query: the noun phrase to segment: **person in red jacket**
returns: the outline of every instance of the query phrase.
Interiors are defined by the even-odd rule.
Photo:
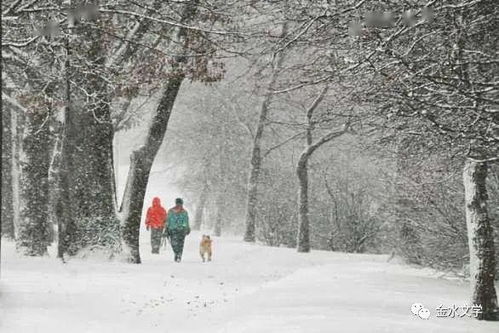
[[[167,218],[167,213],[165,209],[161,205],[160,199],[157,197],[153,198],[152,206],[148,208],[145,222],[147,230],[151,230],[151,238],[152,254],[159,254],[159,248],[160,250],[162,236],[166,218]]]

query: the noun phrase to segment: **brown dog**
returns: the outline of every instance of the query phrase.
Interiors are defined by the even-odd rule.
[[[209,235],[202,235],[202,238],[200,244],[200,254],[203,261],[204,263],[205,261],[205,255],[207,255],[207,260],[211,262],[212,254],[212,241]]]

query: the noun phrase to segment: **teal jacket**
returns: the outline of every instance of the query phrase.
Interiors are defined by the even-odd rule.
[[[186,231],[190,229],[189,224],[189,220],[187,211],[183,209],[181,211],[177,212],[172,208],[168,210],[167,219],[167,227],[168,231],[186,230],[184,231]]]

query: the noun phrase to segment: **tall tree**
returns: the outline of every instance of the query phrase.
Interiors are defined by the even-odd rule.
[[[206,204],[208,197],[208,192],[209,188],[207,184],[202,188],[196,207],[194,218],[193,230],[200,230],[203,220],[204,212],[206,205]]]
[[[404,12],[398,2],[384,1],[387,10],[391,10],[394,16],[386,20],[380,17],[372,16],[358,31],[360,63],[351,67],[359,71],[374,70],[378,84],[372,96],[382,97],[378,102],[385,117],[408,120],[406,129],[414,129],[420,119],[438,135],[445,140],[441,142],[464,158],[463,184],[465,189],[465,206],[468,229],[468,245],[470,249],[470,272],[473,290],[472,302],[482,304],[483,312],[479,319],[494,320],[499,319],[496,294],[493,290],[495,264],[493,239],[486,204],[487,196],[485,184],[487,176],[487,163],[497,162],[498,148],[499,116],[497,110],[497,99],[499,87],[497,80],[497,60],[498,34],[495,23],[499,8],[495,1],[432,1],[427,7],[424,2],[415,1],[413,10]]]
[[[327,91],[327,87],[322,90],[309,107],[306,114],[307,119],[306,136],[306,146],[299,157],[296,168],[296,172],[299,182],[299,226],[297,239],[298,252],[310,252],[310,247],[309,204],[308,197],[309,187],[308,166],[308,162],[313,153],[324,144],[346,133],[348,125],[344,125],[340,128],[330,132],[324,135],[314,142],[313,139],[313,130],[317,123],[317,119],[313,119],[314,112],[323,99]]]
[[[120,210],[123,214],[124,228],[124,239],[128,249],[128,260],[133,263],[141,263],[139,248],[139,237],[140,223],[144,198],[149,176],[154,159],[162,143],[168,124],[169,119],[178,93],[181,85],[186,75],[181,69],[181,66],[187,62],[187,56],[189,49],[189,40],[187,36],[188,31],[185,25],[193,19],[196,13],[199,0],[192,0],[186,2],[182,10],[181,19],[181,26],[176,28],[172,36],[173,43],[175,46],[171,53],[176,55],[173,60],[175,64],[174,66],[177,72],[168,79],[163,90],[144,144],[142,147],[132,153],[129,172],[122,203]]]
[[[160,111],[154,121],[157,125],[152,126],[149,137],[154,144],[148,147],[155,151],[161,141],[164,115],[170,112],[181,82],[185,76],[207,82],[219,79],[221,71],[212,71],[210,66],[216,63],[207,60],[215,52],[208,46],[206,35],[214,30],[215,21],[226,22],[228,17],[219,3],[201,6],[208,24],[199,27],[185,25],[195,11],[186,10],[182,16],[182,8],[199,8],[199,2],[169,4],[156,0],[147,1],[149,5],[103,1],[53,0],[26,3],[12,0],[2,13],[5,40],[2,58],[9,61],[9,74],[14,76],[18,88],[25,86],[25,78],[35,79],[42,86],[49,81],[57,82],[52,98],[57,106],[57,118],[53,126],[57,135],[51,160],[50,183],[54,191],[50,191],[50,215],[57,218],[60,226],[59,254],[73,254],[84,248],[103,248],[119,252],[120,240],[120,228],[115,209],[115,192],[112,147],[114,127],[123,128],[132,116],[126,114],[133,99],[146,90],[157,90],[160,85],[166,82],[162,101],[159,107]],[[31,19],[48,24],[35,27],[30,23]],[[41,58],[40,49],[51,51],[49,56]],[[165,43],[173,56],[165,57]],[[113,110],[114,106],[124,105],[124,110]],[[217,31],[220,36],[231,32]],[[145,56],[150,60],[146,65],[143,61]],[[32,58],[46,60],[34,62]],[[212,76],[201,74],[209,71]],[[162,9],[168,8],[168,15]]]
[[[246,217],[245,221],[246,225],[244,237],[244,241],[249,242],[255,242],[256,238],[256,214],[258,199],[258,186],[262,165],[263,158],[262,153],[262,146],[264,131],[267,124],[272,100],[274,95],[275,85],[285,57],[285,53],[281,50],[272,54],[270,66],[270,77],[267,88],[261,103],[259,115],[253,140],[250,162],[247,190],[247,200]],[[280,33],[280,39],[287,34],[287,23],[283,23]]]
[[[46,53],[46,46],[50,43],[43,37],[30,38],[29,43],[16,44],[15,40],[33,32],[33,28],[23,22],[16,29],[9,26],[7,35],[11,38],[9,51],[5,55],[6,65],[3,74],[7,81],[2,96],[5,101],[17,111],[11,117],[12,129],[16,134],[12,141],[12,161],[11,165],[12,183],[11,199],[13,198],[14,223],[18,225],[16,236],[17,247],[26,255],[44,255],[47,251],[47,247],[52,239],[52,231],[47,220],[48,199],[48,178],[49,151],[51,143],[49,126],[51,114],[54,104],[53,96],[54,84],[53,78],[49,75],[43,78],[36,66],[45,67],[48,61],[43,58]],[[29,59],[32,65],[27,65],[26,61],[27,53],[25,48],[29,48],[32,42],[37,39],[42,39],[38,46],[41,52]],[[21,207],[17,213],[16,206]]]
[[[52,172],[60,172],[56,186],[61,192],[52,204],[59,223],[59,243],[60,257],[63,253],[74,254],[82,249],[104,249],[112,254],[120,249],[119,221],[116,215],[115,204],[115,190],[112,153],[113,129],[110,106],[111,99],[108,84],[110,80],[105,69],[106,56],[103,37],[104,22],[99,12],[99,1],[65,1],[64,5],[69,9],[67,17],[67,27],[63,29],[62,84],[63,114],[57,127],[59,131],[52,160],[61,164],[52,168]]]
[[[226,216],[225,217],[226,211],[226,204],[224,201],[222,192],[221,192],[217,194],[217,195],[215,203],[216,212],[215,219],[214,228],[213,232],[215,236],[220,237],[222,234],[223,227]]]
[[[45,6],[33,8],[41,4],[35,2],[24,4],[18,1],[12,2],[2,14],[6,16],[12,15],[19,24],[14,24],[12,19],[5,23],[9,43],[6,46],[6,52],[2,53],[3,59],[7,61],[9,74],[15,77],[18,90],[15,94],[19,104],[24,104],[28,114],[40,112],[37,101],[41,100],[51,105],[50,113],[57,113],[70,99],[72,104],[66,106],[72,113],[73,128],[68,130],[63,126],[54,125],[58,137],[63,130],[75,148],[68,157],[59,140],[51,160],[43,148],[38,151],[47,162],[56,160],[58,155],[64,155],[62,159],[72,158],[74,162],[70,167],[68,181],[65,185],[66,194],[63,198],[71,203],[55,201],[56,194],[50,194],[50,216],[55,217],[55,212],[68,211],[66,216],[75,227],[62,229],[59,236],[67,238],[71,232],[75,252],[84,247],[105,246],[115,247],[119,240],[119,222],[115,215],[114,196],[114,177],[112,167],[112,127],[109,108],[110,101],[107,86],[109,81],[102,67],[105,59],[102,35],[102,21],[99,15],[99,1],[54,1],[46,0]],[[51,114],[46,119],[46,125],[52,124]],[[23,182],[34,182],[25,178],[29,174],[23,173]],[[112,242],[107,242],[109,233],[114,235]],[[39,25],[30,24],[31,18],[35,18]],[[51,189],[57,190],[60,185],[57,181]],[[50,186],[47,182],[39,183],[39,187]],[[65,89],[67,83],[73,87],[69,90]],[[68,47],[72,49],[71,53],[64,52]],[[71,98],[67,99],[65,92],[69,92]],[[67,40],[74,42],[68,46]],[[61,23],[68,24],[64,29]],[[31,122],[38,119],[32,117]],[[33,157],[27,161],[35,161]]]

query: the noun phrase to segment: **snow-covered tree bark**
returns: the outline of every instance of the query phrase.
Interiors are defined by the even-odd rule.
[[[14,240],[15,235],[14,224],[14,213],[13,190],[13,156],[13,132],[12,127],[14,123],[12,120],[14,113],[12,106],[5,102],[2,109],[2,190],[1,213],[1,235]]]
[[[5,89],[2,93],[2,98],[8,106],[10,111],[11,149],[11,182],[12,190],[10,194],[13,210],[14,232],[16,239],[16,244],[19,251],[26,255],[39,256],[46,254],[48,246],[52,239],[52,232],[47,218],[48,202],[48,174],[50,139],[49,121],[50,117],[50,103],[47,103],[47,96],[52,92],[52,86],[49,82],[42,86],[39,81],[34,79],[26,82],[27,92],[21,91],[14,83],[14,77],[6,73],[6,84]],[[32,59],[33,63],[37,63],[37,59]]]
[[[299,220],[298,241],[297,243],[299,252],[310,252],[310,241],[309,220],[308,216],[309,212],[308,197],[308,169],[307,164],[312,151],[309,151],[312,144],[314,123],[312,119],[315,110],[323,99],[328,87],[325,87],[307,110],[307,115],[306,142],[307,146],[304,152],[300,156],[297,166],[296,172],[299,180],[299,196],[298,200],[299,204]]]
[[[113,129],[110,112],[110,102],[105,69],[105,54],[100,19],[97,13],[90,12],[85,19],[69,22],[67,64],[65,69],[66,81],[72,83],[66,99],[66,117],[64,133],[65,146],[62,150],[62,159],[66,168],[63,183],[69,193],[62,199],[66,200],[69,196],[71,211],[60,214],[73,221],[65,221],[64,238],[70,254],[84,248],[103,248],[112,252],[119,251],[120,243],[120,234],[119,221],[116,215],[112,144],[113,140]],[[76,8],[83,2],[73,1],[68,4]],[[67,203],[62,205],[61,210],[70,210]],[[93,1],[92,6],[98,7],[100,1]]]
[[[64,254],[75,255],[79,249],[77,237],[77,228],[75,216],[72,213],[74,209],[74,205],[72,185],[70,179],[73,168],[74,136],[68,135],[68,133],[74,133],[75,129],[72,111],[71,86],[70,80],[71,76],[71,62],[70,58],[71,50],[70,46],[72,41],[72,25],[70,25],[67,39],[65,42],[65,55],[63,73],[64,77],[63,82],[64,92],[63,97],[64,103],[64,107],[58,110],[54,120],[54,131],[56,135],[51,158],[51,162],[49,170],[50,208],[49,212],[52,218],[55,219],[58,227],[58,247],[57,256],[64,260]]]
[[[309,215],[308,192],[308,160],[312,153],[321,145],[334,138],[332,136],[329,140],[329,135],[323,138],[314,144],[313,143],[313,131],[315,124],[313,120],[314,111],[315,111],[323,99],[327,91],[327,85],[313,101],[307,110],[306,115],[307,119],[306,134],[306,147],[300,156],[296,168],[296,172],[299,182],[299,196],[298,200],[299,204],[299,220],[298,241],[297,243],[299,252],[310,252],[310,246]]]
[[[48,179],[49,157],[49,146],[50,144],[48,123],[46,120],[49,115],[45,112],[34,110],[26,114],[26,124],[21,163],[21,192],[22,204],[19,234],[16,240],[18,249],[25,255],[38,256],[45,255],[50,241],[49,225],[47,212],[48,206]]]
[[[14,232],[17,238],[20,229],[21,211],[21,199],[20,195],[21,189],[20,190],[21,182],[21,166],[20,162],[21,154],[23,143],[23,129],[25,125],[25,114],[23,110],[16,110],[12,118],[13,122],[14,122],[12,128],[15,132],[13,135],[12,143],[13,147],[12,174],[13,195],[14,219]]]
[[[488,169],[487,163],[481,163],[467,158],[464,166],[463,175],[463,179],[465,190],[466,216],[470,258],[470,278],[472,293],[471,303],[481,305],[483,312],[480,314],[479,319],[488,320],[499,320],[499,312],[496,292],[494,284],[495,277],[496,263],[493,231],[488,212],[487,202],[488,198],[486,184]]]
[[[127,260],[133,263],[141,263],[139,248],[139,240],[140,224],[145,193],[152,165],[156,155],[161,145],[166,132],[170,116],[179,90],[186,74],[180,70],[176,74],[170,77],[164,88],[145,141],[144,145],[140,148],[132,153],[130,167],[122,203],[120,211],[123,215],[123,236],[127,249]],[[184,64],[187,60],[186,54],[188,49],[187,30],[186,26],[180,26],[175,29],[175,33],[172,37],[172,45],[176,46],[171,54],[177,54],[174,58],[175,62],[178,66]],[[182,13],[181,23],[185,23],[189,20],[193,18],[197,10],[198,0],[187,1]]]
[[[308,192],[308,171],[307,164],[310,154],[304,151],[300,157],[297,167],[297,174],[299,181],[299,220],[298,239],[297,244],[298,248],[298,252],[310,252],[310,231],[309,220],[308,213],[309,215]]]
[[[322,137],[313,144],[311,140],[311,132],[308,133],[307,140],[308,145],[301,154],[297,163],[296,172],[299,182],[299,226],[297,240],[297,248],[298,252],[310,252],[310,237],[309,214],[308,191],[309,190],[308,183],[308,161],[311,155],[322,145],[344,134],[348,128],[345,124],[342,128],[329,133]]]

